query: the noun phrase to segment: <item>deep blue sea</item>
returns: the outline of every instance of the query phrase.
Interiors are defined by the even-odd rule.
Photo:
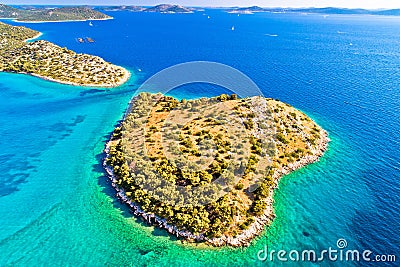
[[[191,14],[165,14],[109,12],[115,19],[107,21],[93,21],[93,28],[86,22],[22,24],[44,33],[41,38],[76,51],[98,55],[111,62],[128,68],[133,74],[130,82],[118,88],[104,90],[61,85],[25,75],[0,73],[0,238],[0,266],[253,266],[276,265],[303,266],[366,266],[366,262],[262,262],[257,259],[257,252],[268,244],[269,250],[337,249],[337,239],[346,239],[348,249],[371,250],[374,254],[395,254],[398,263],[386,263],[386,266],[399,266],[400,262],[400,57],[400,17],[276,14],[235,15],[217,9]],[[184,245],[172,237],[131,217],[127,209],[116,201],[101,167],[102,152],[106,140],[123,113],[139,85],[158,71],[176,64],[195,60],[213,61],[229,65],[243,72],[256,82],[266,96],[280,99],[307,113],[329,132],[331,141],[329,149],[321,161],[284,177],[274,196],[276,217],[272,225],[248,249],[223,248],[217,249]],[[223,91],[204,86],[184,86],[171,93],[178,97],[193,98],[218,95]],[[77,43],[77,37],[92,37],[96,43]]]

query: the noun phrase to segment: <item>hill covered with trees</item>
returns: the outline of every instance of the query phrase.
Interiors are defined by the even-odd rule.
[[[16,8],[2,4],[0,4],[0,18],[13,18],[17,21],[25,21],[32,22],[45,21],[43,22],[52,21],[65,21],[88,20],[97,20],[110,19],[113,18],[109,16],[91,8],[82,6],[78,7],[68,7],[46,8],[30,8],[24,9]]]

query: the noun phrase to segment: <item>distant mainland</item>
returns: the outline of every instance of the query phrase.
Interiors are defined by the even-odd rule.
[[[123,11],[172,14],[179,13],[192,13],[205,10],[197,7],[185,7],[180,5],[166,4],[161,4],[149,7],[147,6],[125,5],[111,6],[82,6],[70,7],[22,6],[16,7],[0,4],[0,18],[13,19],[20,22],[45,22],[68,21],[103,20],[112,19],[112,17],[103,13],[110,11]],[[330,7],[318,8],[283,8],[279,7],[275,8],[270,8],[254,6],[248,7],[239,7],[221,8],[229,13],[238,14],[251,14],[263,12],[276,13],[299,13],[322,14],[326,15],[333,14],[356,15],[375,15],[400,16],[400,9],[379,9],[375,10],[361,9],[354,9]]]
[[[70,21],[100,20],[112,19],[112,17],[102,13],[89,7],[79,6],[81,7],[56,7],[52,8],[46,7],[33,7],[17,8],[10,6],[0,4],[0,18],[4,18],[13,19],[18,22],[47,22]]]
[[[161,13],[192,13],[196,9],[180,6],[181,5],[162,4],[151,7],[131,6],[113,6],[91,7],[87,6],[65,7],[48,7],[26,6],[14,7],[2,4],[0,4],[0,18],[13,19],[18,22],[48,22],[71,21],[102,20],[112,19],[112,17],[101,12],[104,11],[125,11],[138,12]]]
[[[400,9],[381,9],[377,10],[359,9],[337,8],[333,7],[319,8],[265,8],[257,6],[253,6],[249,7],[239,7],[226,9],[228,13],[239,14],[252,14],[261,12],[280,13],[304,13],[327,14],[333,14],[362,15],[377,15],[396,16],[400,16]]]

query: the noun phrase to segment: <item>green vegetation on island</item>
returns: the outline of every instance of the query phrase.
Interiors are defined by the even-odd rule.
[[[233,9],[227,12],[231,13],[236,14],[234,13],[241,14],[251,14],[259,12],[266,12],[269,10],[256,6],[253,6],[249,7],[245,7]]]
[[[132,100],[131,106],[122,123],[115,129],[106,149],[107,155],[104,165],[120,198],[130,205],[136,215],[143,217],[148,222],[165,229],[170,233],[188,240],[208,243],[215,246],[229,245],[234,246],[246,246],[254,237],[262,232],[266,224],[270,223],[273,217],[272,194],[281,176],[308,164],[317,161],[326,149],[328,141],[327,133],[303,113],[287,104],[271,99],[260,97],[239,99],[235,96],[222,95],[218,97],[179,101],[171,97],[155,94],[142,93]],[[189,205],[180,193],[187,189],[187,193],[196,187],[208,191],[205,195],[188,195]],[[229,116],[229,125],[223,125],[223,115]],[[234,120],[241,122],[243,127],[232,127]],[[198,169],[194,168],[196,164],[207,167]],[[185,161],[189,163],[188,168],[182,167]],[[222,184],[227,184],[228,188],[222,188]],[[176,159],[173,155],[179,155]]]
[[[66,21],[93,20],[98,20],[111,19],[111,17],[98,11],[88,7],[68,7],[46,8],[38,8],[22,9],[11,7],[0,3],[0,18],[13,18],[17,21],[35,22]]]
[[[144,12],[151,12],[170,13],[192,13],[193,11],[193,9],[184,7],[179,5],[161,4],[159,5],[145,9]]]
[[[25,41],[38,36],[40,33],[25,27],[13,26],[0,22],[0,71],[21,73],[25,73],[29,74],[60,83],[76,85],[102,87],[114,87],[122,84],[128,80],[130,73],[123,68],[112,64],[105,61],[100,57],[84,54],[79,54],[67,49],[56,45],[50,42],[42,40],[30,42]]]

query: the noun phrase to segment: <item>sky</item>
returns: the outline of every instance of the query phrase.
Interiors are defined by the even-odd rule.
[[[60,5],[135,5],[150,6],[163,3],[178,4],[186,6],[201,6],[205,7],[210,6],[216,7],[237,6],[251,6],[255,5],[263,7],[337,7],[354,8],[377,9],[384,8],[389,9],[400,8],[400,0],[0,0],[0,3],[16,5],[20,5],[24,4],[31,5],[37,4]]]

